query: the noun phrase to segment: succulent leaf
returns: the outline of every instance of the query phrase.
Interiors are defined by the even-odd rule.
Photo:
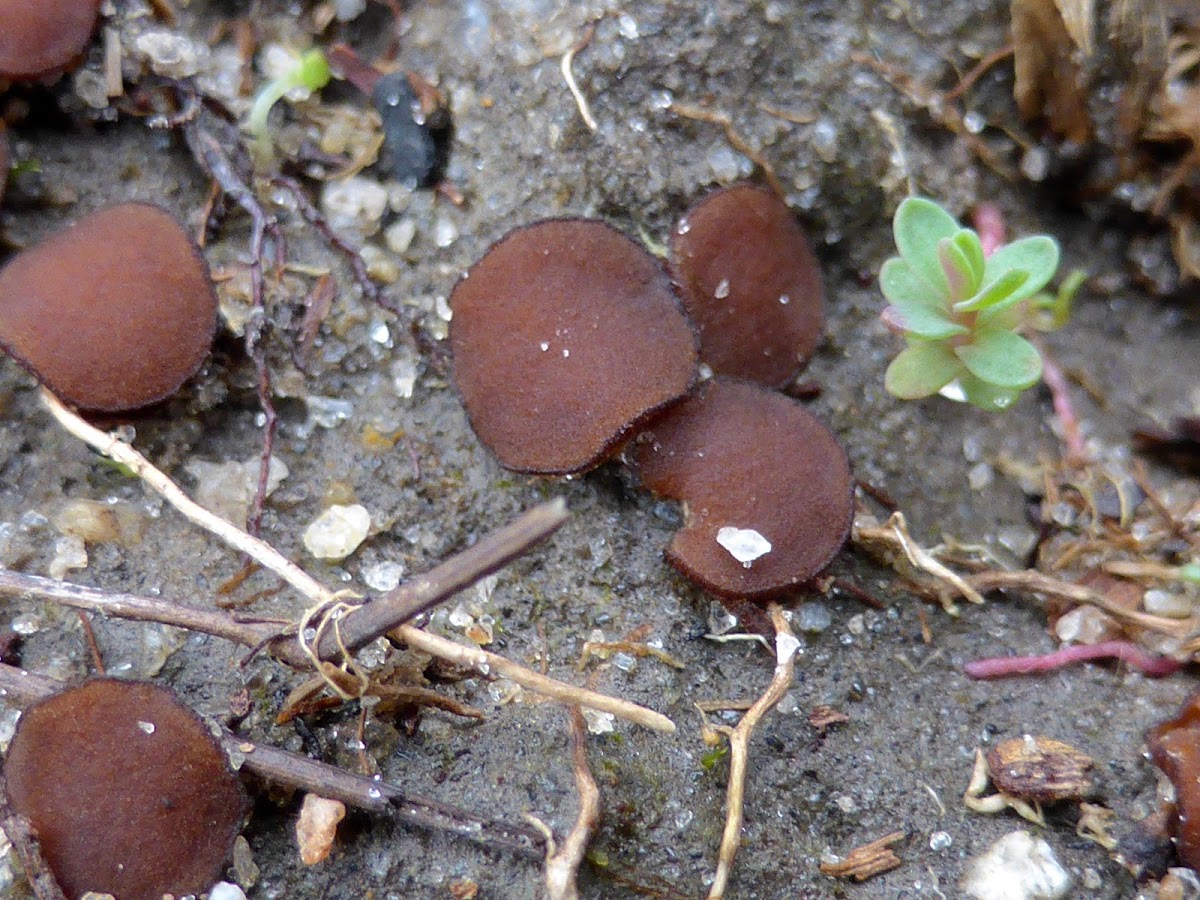
[[[976,291],[982,282],[986,263],[981,241],[975,231],[965,228],[959,230],[952,239],[955,244],[970,261]]]
[[[1042,361],[1037,349],[1027,340],[1015,332],[1003,329],[979,329],[975,333],[972,343],[955,348],[954,352],[970,372],[982,381],[992,386],[1019,391],[1032,386],[1041,377]]]
[[[901,399],[919,399],[934,394],[963,372],[963,365],[949,346],[943,343],[915,340],[893,360],[885,375],[885,387],[888,392]]]
[[[966,401],[979,408],[990,412],[1001,411],[1010,407],[1020,394],[1020,390],[1004,388],[983,381],[969,373],[965,373],[958,379]]]
[[[948,287],[938,256],[938,244],[944,238],[950,238],[961,229],[952,216],[935,203],[925,198],[910,197],[901,203],[895,215],[893,226],[895,243],[903,260],[919,275],[948,296]]]
[[[1014,301],[1026,298],[1040,290],[1051,280],[1058,268],[1060,254],[1058,244],[1053,238],[1044,235],[1024,238],[1001,247],[986,260],[983,282],[986,285],[994,282],[1007,272],[1014,270],[1028,272],[1028,279],[1018,291]]]
[[[986,286],[974,296],[954,305],[956,312],[967,312],[1009,307],[1022,299],[1021,289],[1028,280],[1029,276],[1027,272],[1016,270],[1004,273],[992,283]]]
[[[938,242],[938,254],[940,263],[948,285],[951,302],[960,301],[973,295],[978,290],[970,258],[949,238],[945,238]]]

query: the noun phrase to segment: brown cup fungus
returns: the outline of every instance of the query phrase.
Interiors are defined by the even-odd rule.
[[[497,242],[461,279],[452,292],[450,334],[455,379],[474,432],[507,469],[529,473],[557,475],[582,472],[602,462],[629,433],[652,413],[684,395],[696,376],[697,340],[657,259],[614,228],[593,219],[546,220],[511,232]]]
[[[1177,818],[1175,841],[1179,859],[1191,869],[1200,872],[1200,693],[1192,695],[1177,716],[1151,729],[1147,734],[1146,740],[1151,759],[1156,766],[1165,773],[1175,789]]]
[[[163,687],[102,677],[55,695],[24,711],[4,762],[9,798],[13,811],[28,818],[38,837],[45,861],[68,899],[75,900],[88,891],[113,894],[120,900],[159,900],[164,895],[200,894],[219,878],[245,815],[246,797],[220,745],[203,721]]]
[[[698,327],[701,339],[701,360],[716,373],[747,379],[778,388],[787,385],[808,361],[822,334],[824,319],[824,288],[820,269],[813,250],[790,209],[772,193],[749,184],[740,184],[713,192],[690,209],[677,225],[670,242],[670,269],[686,310]]]
[[[0,0],[0,78],[12,80],[31,80],[59,75],[79,59],[90,41],[99,15],[100,0]]]
[[[668,560],[684,574],[719,597],[761,600],[807,582],[831,561],[849,536],[852,518],[852,478],[846,453],[828,428],[796,402],[782,394],[748,382],[715,378],[684,402],[662,415],[638,438],[631,459],[645,487],[684,504],[685,523],[667,549]]]
[[[215,334],[217,301],[204,258],[181,225],[169,213],[149,204],[123,203],[90,214],[13,258],[0,272],[0,346],[65,402],[87,410],[110,412],[137,409],[166,399],[197,371],[209,351]]]

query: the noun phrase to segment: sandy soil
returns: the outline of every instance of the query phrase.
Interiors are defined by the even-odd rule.
[[[992,465],[1003,456],[1031,462],[1058,451],[1047,396],[1033,390],[1003,417],[938,400],[902,405],[883,393],[882,373],[897,343],[879,324],[874,272],[890,252],[890,213],[905,191],[886,130],[894,125],[913,185],[960,212],[984,197],[1001,206],[1015,232],[1047,231],[1062,241],[1065,263],[1099,276],[1105,291],[1085,290],[1071,326],[1050,341],[1062,364],[1086,371],[1109,399],[1104,409],[1080,394],[1081,413],[1097,449],[1119,454],[1132,427],[1197,409],[1196,321],[1184,307],[1147,296],[1126,273],[1130,222],[1103,203],[1084,208],[1059,202],[1061,185],[1010,184],[989,171],[854,54],[874,55],[944,89],[977,57],[1005,42],[1006,3],[960,0],[935,13],[892,3],[772,2],[654,3],[450,0],[410,5],[400,61],[439,83],[452,100],[456,132],[448,174],[468,201],[461,209],[418,191],[385,221],[411,220],[416,232],[387,295],[410,306],[425,335],[445,333],[436,309],[460,273],[509,227],[549,215],[593,215],[661,241],[678,215],[710,186],[752,174],[719,126],[682,120],[668,104],[711,102],[768,158],[813,237],[829,283],[829,336],[807,374],[825,389],[812,405],[847,446],[858,476],[893,495],[922,539],[949,534],[1015,560],[1033,540],[1021,488]],[[770,677],[770,658],[753,644],[705,641],[712,603],[661,561],[679,512],[636,491],[615,466],[569,482],[506,474],[475,440],[447,377],[444,354],[421,354],[391,316],[360,298],[340,260],[285,210],[291,260],[335,270],[343,289],[303,377],[289,362],[283,330],[273,339],[283,420],[276,452],[291,472],[269,502],[263,535],[329,585],[363,588],[366,573],[391,560],[417,574],[544,497],[565,496],[574,516],[549,544],[500,574],[488,598],[472,592],[462,603],[495,618],[498,652],[664,711],[680,728],[669,738],[621,724],[589,745],[605,813],[581,887],[583,897],[700,896],[711,873],[723,820],[726,763],[706,766],[695,701],[756,696]],[[1000,597],[955,619],[927,605],[933,643],[922,642],[918,599],[895,588],[888,572],[847,551],[833,570],[888,603],[880,612],[842,594],[796,599],[829,627],[804,634],[797,684],[755,737],[745,830],[731,897],[951,897],[968,859],[1023,823],[1013,815],[978,816],[960,804],[976,746],[1035,732],[1070,742],[1096,759],[1102,798],[1126,821],[1147,811],[1154,779],[1141,747],[1143,729],[1175,708],[1193,685],[1188,675],[1157,681],[1102,666],[1004,683],[972,683],[959,667],[974,657],[1054,648],[1036,603]],[[121,503],[147,520],[141,542],[91,545],[89,566],[66,576],[78,582],[206,604],[241,561],[53,426],[25,373],[0,361],[0,524],[0,563],[44,575],[56,551],[55,515],[72,499]],[[487,712],[482,723],[427,712],[414,734],[374,721],[365,747],[384,777],[411,790],[515,822],[530,811],[564,834],[576,813],[565,711],[527,696],[507,703],[505,685],[474,678],[438,688]],[[245,831],[260,873],[251,898],[448,897],[456,878],[477,882],[480,896],[518,900],[539,895],[540,864],[457,837],[352,815],[329,862],[303,868],[290,835],[295,806],[263,795]],[[41,119],[17,130],[15,159],[40,161],[42,202],[16,202],[2,214],[3,234],[19,246],[112,199],[154,199],[195,224],[207,185],[177,138],[123,117],[82,131]],[[301,678],[262,658],[239,669],[240,652],[218,640],[116,621],[94,623],[110,670],[171,683],[202,713],[227,716],[231,696],[248,686],[256,707],[243,726],[256,737],[354,767],[354,711],[313,721],[310,735],[272,722],[280,701]],[[138,446],[193,489],[186,463],[254,459],[261,439],[251,369],[232,338],[223,342],[190,394],[138,428]],[[23,660],[29,668],[67,679],[88,671],[76,615],[25,599],[0,606],[0,624],[29,630]],[[1077,880],[1076,897],[1132,897],[1133,880],[1062,816],[1053,816],[1043,835]],[[372,513],[372,535],[350,559],[334,566],[311,559],[301,544],[303,529],[331,502],[359,502]],[[902,866],[859,887],[819,875],[818,860],[899,829]],[[676,671],[650,658],[577,668],[581,647],[598,629],[610,640],[642,627],[686,667]],[[560,57],[601,13],[593,39],[573,67],[600,127],[587,130],[558,70]],[[1001,65],[968,99],[985,119],[1012,120],[1009,71]],[[248,220],[233,213],[207,252],[214,266],[233,270],[246,256]],[[372,55],[387,17],[375,6],[341,35]],[[181,31],[201,37],[229,4],[193,2],[182,16]],[[304,603],[288,590],[256,601],[253,612],[295,618]],[[819,737],[806,718],[816,704],[834,705],[851,720]],[[272,307],[294,310],[311,280],[298,274]],[[297,26],[270,2],[259,19],[284,36]],[[411,399],[398,396],[394,381],[415,361],[419,373]],[[370,431],[404,434],[391,452],[370,440]],[[276,586],[258,574],[241,595]]]

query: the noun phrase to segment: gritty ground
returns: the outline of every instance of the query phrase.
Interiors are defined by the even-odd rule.
[[[1003,457],[1031,462],[1059,451],[1047,396],[1033,390],[1003,417],[938,400],[903,405],[883,393],[882,373],[898,342],[880,326],[873,275],[890,252],[890,212],[911,183],[960,212],[981,198],[1000,204],[1015,232],[1047,231],[1061,240],[1066,268],[1086,268],[1104,290],[1085,289],[1072,323],[1050,343],[1062,365],[1086,371],[1108,400],[1103,409],[1079,392],[1080,411],[1096,449],[1120,456],[1131,429],[1200,407],[1195,308],[1146,296],[1128,275],[1129,221],[1105,205],[1060,204],[1061,186],[1001,180],[855,55],[874,56],[945,89],[979,56],[1006,42],[1007,3],[963,0],[924,13],[900,3],[772,2],[441,2],[409,4],[399,60],[439,83],[452,102],[456,132],[448,174],[468,201],[459,209],[425,191],[408,196],[384,223],[410,219],[416,231],[387,295],[410,307],[427,336],[445,334],[437,309],[459,274],[508,228],[549,215],[594,215],[662,242],[676,218],[711,186],[753,173],[719,126],[681,119],[671,101],[719,108],[770,161],[814,239],[828,282],[828,338],[806,375],[825,389],[811,405],[846,445],[859,478],[891,493],[920,537],[985,543],[1014,564],[1034,540],[1020,487],[993,465]],[[755,697],[770,679],[771,659],[753,644],[707,642],[711,602],[661,561],[679,512],[635,490],[616,466],[567,482],[506,474],[475,440],[448,379],[444,356],[416,349],[405,328],[358,296],[340,260],[284,211],[292,261],[335,270],[343,289],[303,377],[275,338],[283,422],[275,454],[291,471],[268,504],[263,536],[329,585],[363,588],[365,575],[390,560],[417,574],[545,497],[565,496],[573,517],[548,544],[499,574],[489,597],[472,592],[462,603],[496,620],[496,652],[663,711],[680,726],[669,738],[623,724],[589,741],[605,814],[580,886],[584,897],[700,896],[712,871],[722,823],[727,762],[706,763],[695,701]],[[919,600],[894,587],[889,573],[846,551],[833,569],[887,603],[881,612],[841,594],[796,599],[819,628],[804,633],[797,683],[754,739],[744,839],[730,894],[742,898],[954,896],[966,860],[1024,822],[969,813],[960,802],[976,747],[1031,732],[1070,742],[1097,760],[1102,799],[1126,822],[1148,811],[1154,777],[1142,754],[1142,731],[1175,709],[1194,684],[1187,673],[1159,682],[1103,666],[1008,682],[972,683],[959,668],[973,657],[1053,650],[1043,615],[1031,600],[995,598],[955,619],[926,605],[933,641],[922,641]],[[0,361],[0,563],[44,575],[55,554],[57,512],[76,498],[123,504],[145,521],[141,541],[96,543],[70,581],[206,604],[242,561],[52,425],[28,376]],[[526,694],[509,703],[507,686],[477,678],[438,688],[487,711],[481,723],[428,712],[413,735],[375,721],[365,742],[384,777],[410,790],[514,822],[530,811],[564,834],[576,811],[565,711]],[[476,881],[481,898],[537,897],[541,865],[461,838],[352,815],[329,862],[303,868],[290,835],[295,804],[263,794],[245,831],[260,873],[250,898],[449,897],[453,882]],[[15,159],[37,160],[52,203],[14,203],[0,218],[7,240],[23,246],[82,213],[118,199],[156,200],[195,225],[207,185],[177,138],[126,117],[82,130],[39,119],[16,132]],[[311,739],[272,716],[299,676],[261,658],[241,670],[238,648],[154,626],[97,619],[95,628],[110,671],[173,684],[199,711],[220,717],[243,686],[257,702],[244,727],[258,738],[354,767],[355,715],[316,720]],[[224,340],[189,394],[138,428],[137,446],[193,490],[186,462],[254,459],[261,439],[251,368],[235,339]],[[67,680],[89,671],[76,614],[19,599],[0,606],[0,624],[27,630],[24,665]],[[1042,834],[1077,880],[1074,897],[1132,897],[1130,876],[1053,814]],[[372,535],[344,564],[324,565],[304,553],[302,531],[332,502],[359,502],[372,513]],[[818,859],[899,830],[902,866],[859,887],[819,875]],[[641,627],[686,667],[676,671],[651,658],[577,668],[582,645],[598,630],[611,640]],[[587,130],[559,72],[559,58],[599,15],[596,32],[573,66],[599,127]],[[233,213],[207,251],[214,267],[233,272],[246,257],[247,219]],[[1011,117],[1009,72],[1002,65],[968,100],[985,116]],[[371,56],[388,16],[375,6],[339,34]],[[192,2],[178,28],[199,37],[230,12],[228,4]],[[286,590],[255,602],[253,612],[295,618],[304,603]],[[814,705],[834,705],[851,720],[820,737],[807,720]],[[293,18],[266,2],[258,19],[284,37],[299,33]],[[294,309],[310,282],[297,275],[290,295],[272,301]],[[414,363],[418,372],[411,399],[395,389]],[[275,587],[260,573],[239,594]],[[1166,470],[1151,470],[1157,481],[1184,491]],[[371,436],[400,433],[392,450]]]

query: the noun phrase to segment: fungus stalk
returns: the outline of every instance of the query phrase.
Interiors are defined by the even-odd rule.
[[[772,603],[768,610],[776,635],[776,664],[772,679],[766,690],[752,705],[735,728],[705,725],[728,738],[730,745],[730,772],[727,793],[726,822],[719,851],[717,868],[709,895],[709,900],[721,900],[724,896],[732,868],[742,837],[741,832],[743,820],[745,784],[749,758],[749,742],[760,721],[782,698],[793,682],[795,657],[800,645],[792,632],[783,610],[778,604]]]

